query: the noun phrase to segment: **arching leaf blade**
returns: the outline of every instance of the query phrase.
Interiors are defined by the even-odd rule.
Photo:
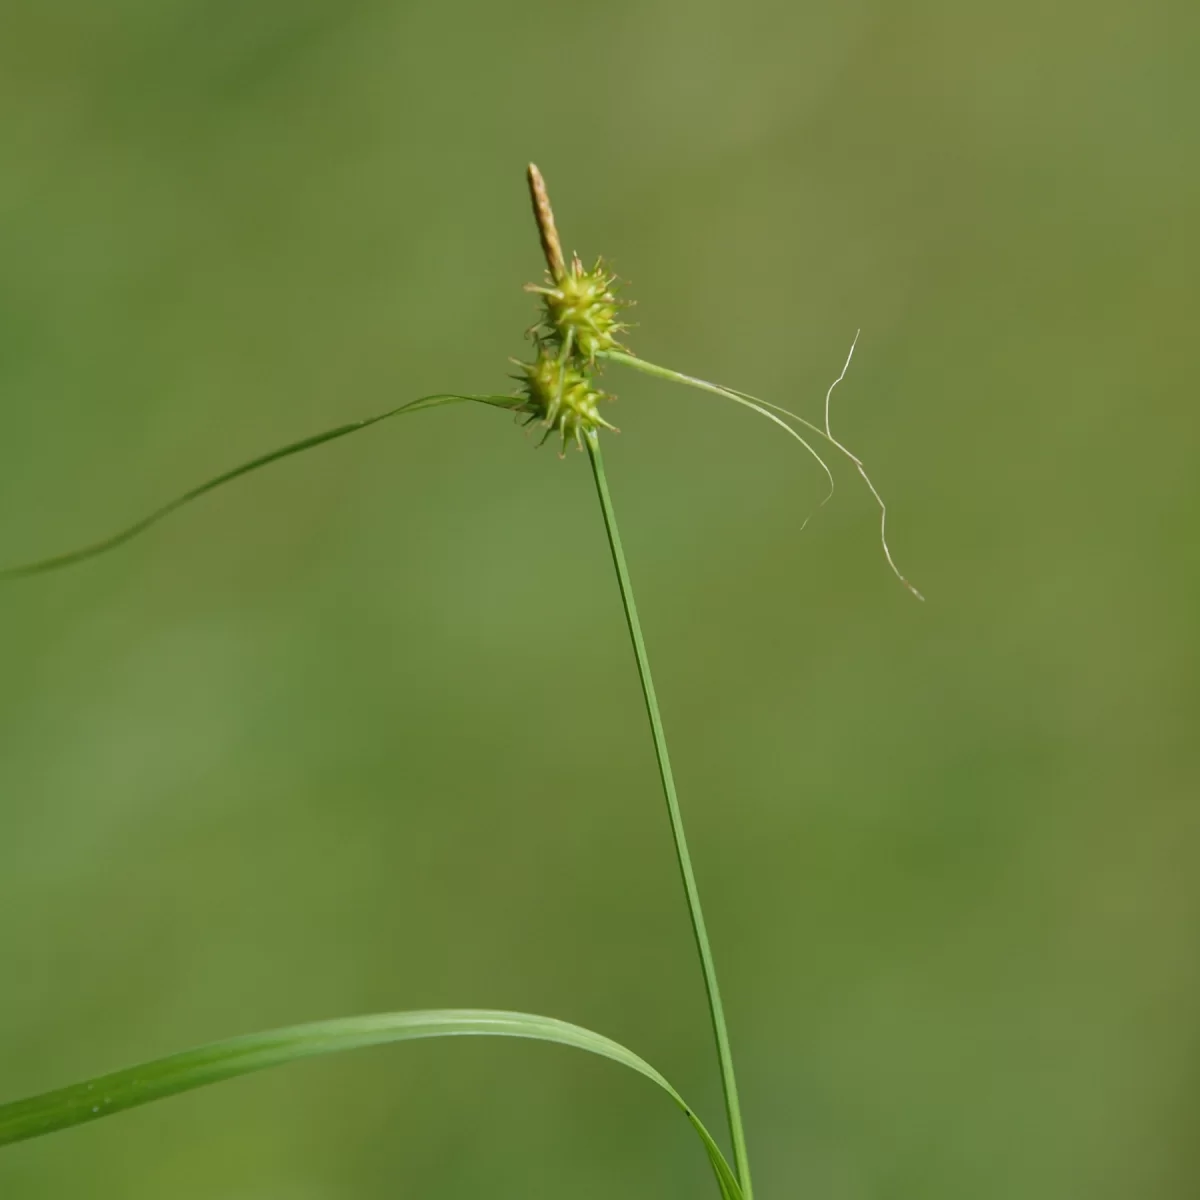
[[[74,550],[35,561],[0,569],[0,581],[29,577],[74,565],[120,547],[186,505],[224,485],[275,462],[360,431],[396,416],[457,402],[476,402],[498,407],[512,408],[521,402],[512,396],[482,395],[436,394],[408,402],[386,412],[333,428],[274,449],[222,473],[190,489],[117,533]]]
[[[49,1134],[213,1083],[306,1058],[401,1041],[449,1036],[497,1036],[530,1039],[565,1045],[610,1059],[652,1080],[676,1102],[701,1139],[725,1200],[741,1200],[741,1190],[721,1151],[691,1107],[656,1069],[625,1046],[590,1030],[557,1019],[516,1012],[468,1009],[415,1011],[345,1018],[288,1027],[213,1043],[0,1106],[0,1146]]]

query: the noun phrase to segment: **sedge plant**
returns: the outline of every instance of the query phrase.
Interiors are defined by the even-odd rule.
[[[372,416],[276,448],[192,488],[122,530],[75,550],[0,570],[0,580],[13,580],[67,567],[117,548],[185,505],[252,471],[399,416],[456,403],[472,402],[509,411],[559,445],[561,456],[572,445],[587,453],[641,687],[678,866],[704,985],[722,1088],[732,1164],[697,1114],[660,1072],[633,1051],[600,1034],[554,1018],[518,1012],[464,1009],[400,1012],[322,1021],[229,1039],[0,1105],[0,1146],[52,1133],[211,1083],[304,1058],[409,1039],[477,1035],[543,1040],[603,1056],[652,1080],[674,1101],[697,1133],[723,1200],[753,1200],[753,1186],[729,1033],[642,628],[605,471],[600,435],[617,431],[604,415],[610,397],[600,386],[601,371],[610,364],[716,395],[762,415],[796,440],[819,465],[829,485],[822,506],[833,495],[833,474],[809,438],[822,442],[854,465],[878,503],[882,551],[892,572],[918,599],[921,595],[896,567],[886,537],[887,508],[860,460],[834,436],[830,423],[831,394],[850,366],[857,335],[841,372],[826,393],[823,423],[819,425],[758,397],[640,359],[622,341],[628,332],[616,278],[601,259],[588,268],[578,255],[565,258],[543,177],[532,163],[526,173],[547,271],[542,282],[526,285],[541,303],[529,361],[517,361],[519,390],[511,394],[442,393],[421,397]]]

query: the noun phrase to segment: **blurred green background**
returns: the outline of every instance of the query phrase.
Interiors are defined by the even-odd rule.
[[[713,3],[702,0],[579,5],[9,0],[0,44],[0,559],[16,562],[105,534],[192,483],[281,442],[438,390],[502,391],[534,309],[520,286],[542,272],[522,174],[530,157],[546,172],[567,246],[609,257],[637,300],[637,352],[817,414],[857,327],[865,332],[834,417],[890,501],[892,549],[930,601],[920,606],[886,572],[870,495],[840,466],[836,500],[799,536],[822,481],[809,460],[767,423],[714,398],[610,370],[622,435],[605,443],[723,976],[761,1198],[1188,1197],[1200,1193],[1200,881],[1196,349],[1200,13],[1194,4]],[[646,1054],[718,1125],[721,1106],[701,993],[632,662],[585,461],[534,452],[503,413],[467,407],[406,418],[238,482],[107,559],[0,591],[0,1099],[214,1038],[318,1017],[449,1004],[524,1008],[592,1025]],[[680,1197],[715,1194],[699,1145],[661,1094],[611,1065],[550,1047],[465,1041],[361,1053],[225,1085],[0,1154],[4,1198]]]

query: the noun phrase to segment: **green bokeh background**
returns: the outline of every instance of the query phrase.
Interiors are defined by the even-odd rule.
[[[857,327],[865,332],[834,417],[890,501],[893,550],[930,601],[920,606],[886,572],[870,495],[840,466],[836,500],[800,535],[822,483],[811,463],[770,425],[714,398],[610,371],[622,433],[606,449],[723,976],[762,1199],[1184,1197],[1200,1193],[1200,827],[1196,363],[1200,15],[1193,1],[1083,4],[648,2],[588,6],[299,0],[8,3],[0,36],[0,559],[35,557],[108,532],[180,489],[271,446],[434,390],[505,391],[541,265],[521,172],[531,157],[545,170],[567,245],[611,259],[638,300],[638,353],[817,413]],[[441,1005],[527,1008],[595,1026],[648,1056],[718,1125],[720,1102],[703,1003],[630,655],[586,463],[532,450],[503,413],[469,407],[409,417],[238,482],[105,560],[0,591],[0,1099],[221,1036],[326,1016]],[[661,1094],[611,1065],[548,1047],[469,1041],[372,1051],[221,1086],[0,1154],[0,1196],[42,1198],[679,1197],[715,1194],[698,1144]]]

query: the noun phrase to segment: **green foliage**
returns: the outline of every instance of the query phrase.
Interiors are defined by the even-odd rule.
[[[74,565],[120,547],[181,508],[222,486],[280,460],[360,431],[391,418],[449,404],[469,401],[508,408],[514,407],[513,398],[499,395],[477,395],[437,394],[419,398],[377,415],[310,436],[268,452],[224,472],[190,489],[129,526],[96,542],[52,557],[0,569],[0,580],[36,575]]]
[[[375,1015],[319,1022],[235,1038],[165,1057],[5,1105],[0,1105],[0,1146],[48,1134],[207,1085],[306,1058],[409,1040],[463,1036],[491,1036],[538,1040],[571,1047],[610,1059],[652,1080],[673,1099],[701,1138],[725,1200],[741,1200],[741,1191],[720,1150],[691,1107],[657,1070],[624,1046],[580,1026],[530,1014],[484,1010],[439,1010]]]

